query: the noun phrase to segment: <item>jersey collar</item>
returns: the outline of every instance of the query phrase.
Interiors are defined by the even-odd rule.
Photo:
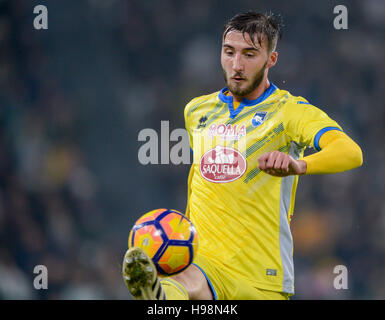
[[[272,82],[270,85],[257,99],[251,100],[244,98],[243,99],[240,104],[236,110],[234,110],[233,103],[233,98],[234,97],[225,95],[225,92],[229,90],[227,89],[229,88],[225,87],[219,92],[218,96],[221,101],[228,104],[230,114],[230,118],[235,118],[242,110],[245,106],[253,106],[262,102],[267,99],[270,95],[274,93],[277,88]]]

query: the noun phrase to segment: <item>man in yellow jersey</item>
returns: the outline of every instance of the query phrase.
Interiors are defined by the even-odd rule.
[[[273,16],[252,12],[235,15],[225,26],[222,41],[221,61],[226,87],[217,92],[196,98],[187,104],[184,114],[194,160],[188,179],[188,200],[186,212],[198,231],[200,242],[198,253],[192,265],[180,274],[160,280],[151,261],[140,249],[134,248],[127,251],[123,263],[123,275],[126,284],[135,299],[286,299],[294,293],[293,243],[290,226],[299,175],[336,173],[359,167],[363,162],[361,148],[343,132],[339,124],[305,99],[278,88],[268,80],[268,70],[277,63],[276,45],[281,32],[279,23]],[[304,149],[310,146],[319,152],[303,158]]]

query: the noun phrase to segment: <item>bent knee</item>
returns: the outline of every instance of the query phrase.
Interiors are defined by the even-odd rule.
[[[189,299],[194,300],[212,300],[213,298],[210,288],[205,277],[201,271],[194,265],[190,265],[187,269],[180,273],[171,277],[173,279],[183,285],[189,295]]]

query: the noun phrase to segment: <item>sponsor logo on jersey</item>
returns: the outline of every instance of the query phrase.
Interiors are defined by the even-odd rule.
[[[200,172],[203,178],[211,182],[220,183],[225,183],[233,181],[239,179],[245,172],[247,167],[247,163],[245,157],[237,150],[232,148],[220,146],[216,146],[215,148],[208,151],[202,156],[200,163]]]
[[[219,136],[221,139],[226,140],[239,140],[242,136],[246,136],[246,127],[245,125],[221,124],[212,124],[209,128],[208,134],[211,139],[215,136]]]
[[[252,120],[252,124],[255,128],[256,127],[262,124],[264,121],[267,114],[267,112],[258,112],[253,116]]]

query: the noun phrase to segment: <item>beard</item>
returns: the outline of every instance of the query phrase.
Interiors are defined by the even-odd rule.
[[[222,71],[224,76],[225,82],[227,86],[229,91],[234,95],[240,97],[244,97],[250,94],[251,93],[259,86],[263,79],[267,64],[268,61],[266,61],[263,67],[258,71],[254,74],[249,85],[243,88],[242,87],[243,83],[237,83],[233,84],[230,82],[225,70],[224,70],[222,66]],[[241,73],[236,73],[234,76],[244,77],[245,76]]]

